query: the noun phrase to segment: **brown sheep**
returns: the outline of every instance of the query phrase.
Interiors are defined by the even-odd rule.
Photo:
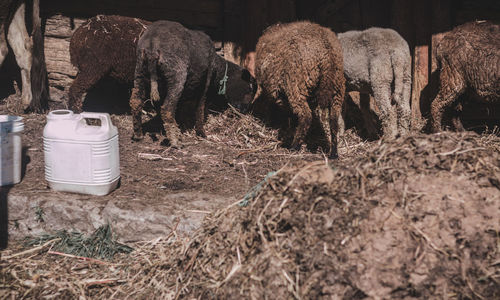
[[[474,100],[492,103],[498,102],[500,98],[500,26],[488,21],[475,21],[458,26],[446,34],[437,46],[436,57],[440,71],[440,87],[436,97],[431,104],[431,125],[434,132],[440,131],[444,112],[450,107],[460,105],[455,103],[459,96],[467,92]],[[457,120],[454,120],[455,127],[461,128],[461,124],[457,124]]]
[[[141,34],[145,31],[147,26],[150,22],[131,17],[98,15],[98,16],[91,18],[77,29],[72,36],[70,44],[70,54],[72,64],[78,68],[78,73],[69,90],[69,108],[76,112],[81,112],[85,95],[88,91],[103,78],[108,76],[131,87],[133,83],[136,60],[136,50],[138,41]]]
[[[261,95],[275,103],[281,103],[288,108],[296,119],[297,125],[290,147],[299,148],[310,132],[312,121],[319,122],[324,139],[320,144],[325,152],[334,158],[337,154],[337,143],[338,121],[344,99],[345,87],[345,80],[343,72],[343,65],[342,48],[335,34],[331,30],[306,21],[274,25],[265,30],[263,34],[259,39],[256,47],[255,70],[256,78],[259,89],[256,98]]]

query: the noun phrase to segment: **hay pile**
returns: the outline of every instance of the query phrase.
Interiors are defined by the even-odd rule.
[[[208,116],[205,126],[207,133],[207,142],[215,144],[222,144],[236,150],[240,150],[240,156],[251,153],[296,156],[316,156],[316,149],[308,149],[304,144],[301,149],[297,151],[288,149],[283,146],[283,136],[280,136],[279,129],[266,124],[260,119],[250,114],[242,114],[231,106],[228,109],[221,113],[212,114]],[[365,151],[369,144],[361,139],[354,129],[350,128],[344,132],[344,135],[338,138],[338,149],[339,155],[342,159],[355,156]],[[196,135],[193,129],[185,133],[194,137]],[[281,134],[291,134],[289,132]],[[312,154],[309,150],[313,150]]]
[[[234,107],[230,106],[228,109],[221,113],[208,116],[205,127],[208,134],[207,139],[211,142],[222,143],[236,149],[258,149],[262,148],[262,150],[276,149],[279,144],[277,131],[267,127],[259,120],[251,115],[238,112]]]
[[[136,251],[111,263],[103,264],[88,262],[85,269],[74,260],[46,255],[45,250],[40,250],[28,258],[2,259],[0,275],[0,298],[12,295],[39,298],[52,295],[70,297],[164,299],[184,298],[193,299],[287,298],[310,299],[327,298],[362,299],[366,297],[388,299],[498,299],[500,295],[500,139],[495,136],[481,136],[470,133],[444,133],[435,135],[414,135],[388,143],[381,143],[363,156],[327,165],[325,161],[287,165],[267,180],[245,208],[235,204],[206,218],[202,227],[190,239],[177,237],[175,232],[161,240],[135,245]],[[57,266],[56,274],[47,266]]]

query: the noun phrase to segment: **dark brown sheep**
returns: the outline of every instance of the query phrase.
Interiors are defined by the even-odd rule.
[[[70,44],[70,54],[72,64],[78,68],[78,74],[69,90],[69,109],[79,113],[82,109],[83,101],[87,92],[91,88],[104,77],[108,76],[131,87],[134,79],[134,73],[136,62],[136,52],[137,44],[141,34],[145,31],[149,22],[135,18],[120,16],[113,16],[100,15],[91,18],[77,29],[72,36]]]
[[[255,98],[261,95],[275,103],[279,103],[288,108],[296,119],[297,125],[290,148],[298,148],[304,142],[314,120],[318,122],[325,140],[319,142],[325,152],[333,157],[337,155],[337,143],[338,119],[344,99],[345,87],[345,80],[343,72],[343,65],[342,48],[335,34],[331,30],[306,21],[283,24],[277,24],[266,29],[258,41],[256,48],[255,70],[256,78],[259,89]]]
[[[205,136],[204,128],[205,104],[218,102],[218,98],[224,98],[220,102],[228,103],[245,112],[253,97],[255,82],[248,71],[235,64],[228,61],[217,55],[214,45],[210,37],[201,31],[191,30],[176,22],[166,21],[158,21],[151,24],[139,40],[137,48],[137,60],[134,78],[134,86],[130,100],[130,106],[132,111],[134,131],[133,140],[143,140],[142,123],[142,109],[145,102],[148,89],[157,110],[162,119],[167,139],[172,147],[179,147],[180,129],[176,119],[177,109],[190,102],[195,104],[191,115],[195,116],[195,130],[198,135]]]
[[[500,25],[487,21],[475,21],[458,26],[444,36],[438,45],[436,51],[436,56],[439,68],[440,84],[438,94],[431,104],[431,125],[434,132],[440,131],[444,112],[452,106],[460,106],[456,102],[459,96],[467,92],[473,100],[491,103],[498,102],[500,98]],[[455,127],[461,128],[461,125],[454,120]]]

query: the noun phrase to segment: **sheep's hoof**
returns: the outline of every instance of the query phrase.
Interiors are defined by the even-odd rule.
[[[329,153],[328,158],[331,159],[338,159],[338,154],[337,150],[333,150]]]
[[[150,94],[150,97],[153,102],[158,102],[160,100],[160,96],[157,90],[152,90]]]
[[[398,136],[397,132],[391,132],[389,133],[384,133],[382,137],[382,140],[385,142],[387,142],[395,140]]]
[[[174,149],[181,149],[181,145],[178,140],[174,140],[174,141],[167,138],[161,142],[161,145],[170,147]]]
[[[174,134],[170,134],[165,137],[161,143],[161,145],[168,146],[172,148],[179,149],[181,148],[181,143],[178,137],[178,135]]]
[[[291,149],[299,151],[301,148],[302,143],[297,140],[294,137],[294,139],[291,143],[289,147]]]
[[[441,126],[434,125],[433,127],[432,125],[431,132],[434,133],[438,133],[442,131]]]
[[[138,142],[142,141],[144,138],[144,136],[142,135],[138,135],[134,134],[131,138],[133,141]]]
[[[207,137],[205,131],[201,129],[197,129],[196,132],[197,135],[203,138],[206,138]]]

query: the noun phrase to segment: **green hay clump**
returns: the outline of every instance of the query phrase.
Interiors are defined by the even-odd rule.
[[[53,245],[52,250],[61,252],[78,256],[111,260],[116,254],[121,253],[127,254],[133,251],[134,249],[126,245],[119,243],[114,239],[111,227],[108,223],[100,227],[87,237],[83,234],[79,232],[63,230],[58,231],[54,234],[44,234],[38,237],[29,237],[25,239],[25,246],[30,247],[41,245],[51,240],[60,239]]]

